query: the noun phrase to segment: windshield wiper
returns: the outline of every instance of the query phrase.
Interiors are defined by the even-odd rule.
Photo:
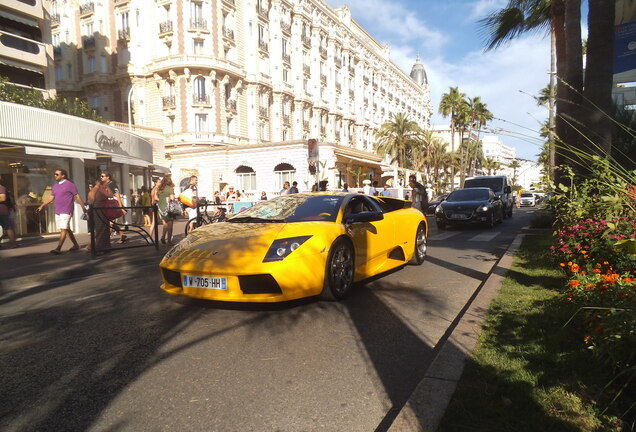
[[[285,219],[273,219],[261,218],[249,216],[238,216],[228,220],[228,222],[237,223],[247,223],[251,222],[264,223],[281,223],[285,222]]]

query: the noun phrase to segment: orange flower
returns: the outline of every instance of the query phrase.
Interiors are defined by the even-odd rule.
[[[579,286],[579,281],[577,280],[573,280],[569,282],[570,286],[574,288],[575,287]]]
[[[572,266],[572,262],[570,260],[567,264],[568,266]]]
[[[559,264],[561,267],[565,267],[565,263],[561,263]]]
[[[589,284],[586,284],[585,288],[589,290],[593,289],[595,286],[595,285],[591,283],[587,283]]]
[[[568,292],[566,295],[566,299],[569,300],[573,300],[573,297],[574,293],[572,292]]]
[[[596,268],[592,270],[593,272],[599,274],[597,273],[601,273],[601,270],[600,269],[596,269]]]
[[[584,270],[580,272],[580,274],[585,275],[587,274],[587,271]]]
[[[593,338],[589,335],[586,335],[583,340],[584,340],[585,344],[589,345],[591,343],[592,339]]]
[[[603,263],[604,265],[608,265],[610,263],[608,261],[604,261]]]
[[[571,267],[571,271],[574,273],[578,272],[580,267],[578,266],[580,265],[574,264]]]

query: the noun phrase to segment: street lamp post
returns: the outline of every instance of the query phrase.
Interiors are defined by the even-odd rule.
[[[134,88],[141,82],[137,81],[132,83],[130,89],[128,93],[128,125],[129,131],[132,131],[132,116],[131,112],[132,96]]]

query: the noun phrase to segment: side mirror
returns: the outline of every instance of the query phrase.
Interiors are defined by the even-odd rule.
[[[370,212],[364,212],[352,214],[345,216],[344,221],[345,224],[358,223],[378,221],[383,220],[383,212],[372,211]]]
[[[504,189],[504,193],[510,193],[512,192],[511,187],[512,186],[505,186]]]
[[[496,195],[494,197],[495,202],[496,201],[500,201],[501,199],[501,197]]]

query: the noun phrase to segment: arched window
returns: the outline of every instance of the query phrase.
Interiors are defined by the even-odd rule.
[[[239,190],[244,191],[256,191],[256,174],[254,170],[250,166],[241,165],[235,170],[237,181],[237,186]]]
[[[274,172],[277,184],[278,190],[282,189],[284,182],[287,181],[291,184],[295,180],[295,176],[296,170],[291,164],[287,163],[280,163],[274,168]]]
[[[208,98],[206,92],[206,85],[205,78],[199,75],[194,81],[193,90],[194,88],[194,103],[208,103]]]

